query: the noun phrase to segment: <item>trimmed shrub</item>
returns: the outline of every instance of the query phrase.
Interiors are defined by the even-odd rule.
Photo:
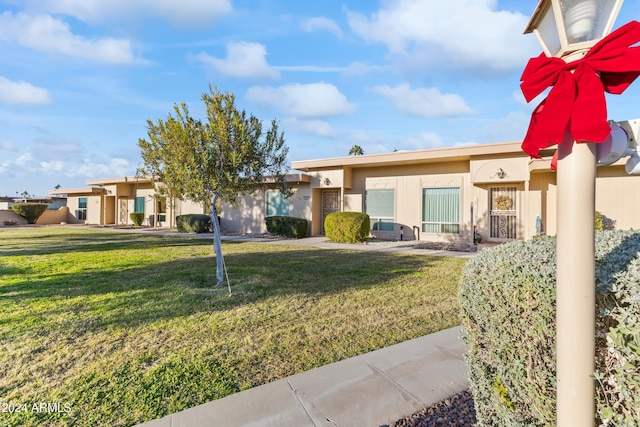
[[[554,238],[544,236],[527,242],[513,242],[482,251],[466,265],[461,279],[459,292],[464,341],[467,348],[467,368],[476,407],[478,426],[540,426],[555,425],[556,379],[555,348],[555,315],[556,255]],[[596,284],[597,288],[596,311],[596,400],[598,421],[601,425],[634,426],[640,417],[640,371],[640,232],[605,231],[596,234]]]
[[[602,231],[605,229],[604,226],[604,220],[603,215],[601,212],[597,211],[595,213],[595,230],[598,231]]]
[[[179,232],[184,233],[201,233],[210,232],[212,229],[212,225],[210,216],[205,214],[189,214],[185,215],[181,215],[176,217],[176,225]]]
[[[134,225],[137,226],[141,226],[144,220],[144,212],[132,212],[134,213],[130,213],[130,218]]]
[[[266,226],[269,233],[281,236],[296,238],[302,238],[307,236],[308,223],[306,219],[284,216],[271,216],[265,218]]]
[[[336,212],[327,215],[324,225],[326,237],[334,242],[343,243],[350,243],[363,242],[369,237],[370,231],[370,219],[368,215],[364,213],[354,212]]]
[[[11,206],[12,210],[18,215],[26,219],[29,224],[35,224],[40,216],[46,211],[48,206],[46,204],[38,203],[18,203]]]

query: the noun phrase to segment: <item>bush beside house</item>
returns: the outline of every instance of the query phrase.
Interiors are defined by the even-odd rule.
[[[326,237],[334,242],[341,243],[352,243],[363,242],[369,237],[370,231],[370,219],[368,215],[364,213],[354,212],[336,212],[327,215],[324,225]]]
[[[11,205],[11,208],[15,213],[27,220],[28,224],[35,224],[40,216],[48,209],[48,205],[43,203],[19,203]]]
[[[555,238],[542,237],[525,242],[514,242],[481,252],[465,266],[460,285],[460,299],[463,336],[467,349],[467,368],[477,412],[478,426],[538,426],[555,425],[556,380],[555,347],[555,287],[556,283]],[[596,284],[597,288],[596,363],[597,416],[599,424],[607,426],[635,426],[640,416],[640,336],[640,232],[605,231],[596,234]]]
[[[271,216],[265,218],[266,226],[269,233],[281,236],[295,238],[301,238],[306,237],[308,228],[308,223],[307,219],[284,216]]]
[[[179,232],[184,233],[201,233],[210,232],[212,229],[211,216],[204,214],[188,214],[186,215],[181,215],[176,217],[176,225]]]
[[[144,220],[144,212],[134,212],[130,213],[130,218],[134,225],[137,226],[141,226]]]

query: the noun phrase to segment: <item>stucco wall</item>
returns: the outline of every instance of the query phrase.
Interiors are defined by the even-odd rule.
[[[42,225],[55,224],[59,224],[63,222],[68,223],[69,221],[69,209],[65,206],[55,210],[51,209],[46,210],[38,219],[36,223]]]
[[[363,211],[365,202],[363,195],[366,190],[383,189],[394,189],[395,200],[394,207],[395,224],[393,231],[374,231],[373,234],[380,238],[393,239],[400,239],[401,230],[403,240],[422,240],[456,242],[465,242],[470,241],[472,227],[469,207],[471,202],[469,163],[464,161],[436,163],[421,165],[395,166],[370,168],[358,168],[352,170],[352,188],[345,190],[343,208],[349,211]],[[460,216],[461,220],[461,234],[426,234],[422,233],[422,188],[459,187],[461,192]]]
[[[222,204],[220,215],[221,217],[221,226],[224,232],[241,233],[266,233],[266,228],[265,217],[267,210],[267,203],[264,190],[260,189],[249,195],[242,196],[238,198],[237,206],[233,206],[226,204]],[[308,184],[289,184],[293,193],[289,200],[289,210],[288,215],[292,217],[303,218],[311,222],[311,191]]]
[[[27,220],[18,215],[11,209],[6,209],[0,210],[0,227],[4,226],[3,221],[15,222],[17,226],[18,225],[23,225],[27,224]]]
[[[602,213],[616,229],[640,229],[640,176],[634,175],[626,175],[623,165],[604,168],[598,168],[597,172],[596,189],[596,210]]]
[[[99,224],[101,223],[101,211],[102,207],[101,203],[102,195],[81,195],[75,196],[67,198],[67,206],[69,210],[67,221],[69,223],[76,223]],[[79,220],[77,217],[77,212],[79,209],[79,199],[85,196],[87,200],[86,215],[86,220]]]
[[[69,210],[67,206],[56,209],[48,209],[39,217],[36,223],[40,225],[59,224],[63,222],[68,222],[69,218]],[[12,210],[0,210],[0,227],[4,221],[15,221],[17,225],[23,225],[27,224],[27,221]]]

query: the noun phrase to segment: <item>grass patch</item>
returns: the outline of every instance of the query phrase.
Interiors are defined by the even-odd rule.
[[[209,240],[136,234],[125,234],[85,229],[25,228],[0,230],[0,367],[0,402],[28,405],[28,412],[0,413],[2,426],[129,425],[146,421],[309,369],[458,325],[457,284],[464,259],[368,252],[328,250],[256,243],[222,243],[234,295],[229,296],[226,289],[215,289],[215,260]],[[58,404],[59,411],[32,411],[34,403]]]

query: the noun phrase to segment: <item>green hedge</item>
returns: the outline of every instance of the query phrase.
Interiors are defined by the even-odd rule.
[[[302,238],[307,236],[308,223],[307,220],[302,218],[289,217],[285,216],[271,216],[265,218],[266,226],[269,233],[282,236],[296,238]]]
[[[210,232],[212,229],[212,225],[210,216],[205,214],[189,214],[185,215],[181,215],[176,217],[176,225],[179,232],[184,233],[201,233]]]
[[[47,210],[47,204],[37,203],[18,203],[11,206],[12,210],[18,215],[26,219],[29,224],[35,224],[40,216]]]
[[[350,243],[363,242],[369,237],[370,231],[370,219],[368,215],[364,213],[352,212],[336,212],[327,215],[324,225],[325,234],[331,241],[341,243]]]
[[[555,405],[556,399],[555,372],[555,238],[542,237],[526,242],[515,242],[482,251],[466,264],[460,284],[460,299],[463,336],[467,349],[467,368],[477,412],[478,426],[540,426],[555,425]],[[596,329],[596,401],[598,422],[603,425],[636,426],[640,416],[640,296],[640,232],[605,231],[596,233],[597,324]]]
[[[137,226],[141,226],[144,220],[144,212],[132,212],[134,213],[130,213],[130,218],[134,225]]]

